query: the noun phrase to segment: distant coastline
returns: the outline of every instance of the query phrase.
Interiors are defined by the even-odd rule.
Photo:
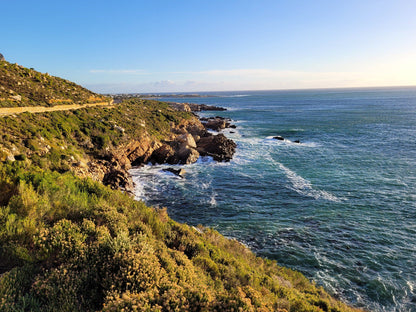
[[[153,99],[168,98],[205,98],[216,97],[216,95],[210,95],[193,93],[191,94],[181,93],[175,94],[177,93],[169,93],[165,94],[159,93],[148,93],[150,94],[144,93],[119,93],[117,94],[105,94],[105,95],[113,98],[116,102],[120,102],[123,100],[133,98]]]

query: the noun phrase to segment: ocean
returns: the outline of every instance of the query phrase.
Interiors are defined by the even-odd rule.
[[[238,129],[226,129],[223,134],[237,142],[237,150],[233,159],[226,163],[217,163],[208,158],[200,158],[197,163],[184,166],[186,173],[184,180],[162,170],[167,165],[142,167],[130,170],[136,185],[136,198],[154,206],[167,207],[169,214],[174,220],[192,225],[200,224],[216,229],[225,236],[235,238],[248,246],[258,255],[276,260],[279,264],[299,271],[335,296],[352,305],[374,311],[416,311],[416,88],[385,88],[228,92],[212,93],[213,97],[199,98],[167,98],[168,101],[200,103],[225,107],[228,111],[200,113],[201,117],[218,115],[231,118]],[[284,137],[284,141],[273,139],[277,135]]]

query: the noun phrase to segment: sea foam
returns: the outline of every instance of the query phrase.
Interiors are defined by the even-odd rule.
[[[283,165],[284,164],[278,163],[279,167],[285,174],[291,184],[290,188],[299,194],[317,199],[322,199],[335,202],[341,202],[341,199],[334,195],[326,191],[314,189],[311,182],[305,179],[297,174],[293,171]]]

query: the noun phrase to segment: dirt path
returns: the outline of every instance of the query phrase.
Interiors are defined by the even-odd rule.
[[[70,110],[84,108],[88,107],[103,106],[111,106],[113,103],[113,101],[109,102],[103,102],[87,104],[82,104],[62,105],[58,105],[50,107],[37,106],[25,107],[16,107],[4,108],[0,108],[0,117],[8,115],[19,114],[24,112],[37,113],[45,112],[60,111]]]

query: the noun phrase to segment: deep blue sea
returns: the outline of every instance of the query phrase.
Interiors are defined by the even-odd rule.
[[[227,163],[216,163],[207,158],[201,159],[195,164],[185,166],[186,178],[182,179],[162,171],[165,166],[146,166],[131,171],[136,183],[136,197],[151,205],[167,207],[172,219],[192,225],[200,224],[214,228],[226,236],[235,238],[247,245],[259,255],[274,259],[280,264],[299,271],[337,297],[352,305],[374,311],[416,311],[416,88],[378,88],[374,89],[352,89],[234,92],[213,93],[216,97],[166,99],[170,101],[201,103],[221,106],[228,109],[223,112],[203,112],[201,116],[218,115],[231,118],[238,127],[223,132],[237,143],[237,151],[233,160]],[[271,138],[278,135],[285,137],[285,142]],[[299,139],[301,144],[293,143]]]

